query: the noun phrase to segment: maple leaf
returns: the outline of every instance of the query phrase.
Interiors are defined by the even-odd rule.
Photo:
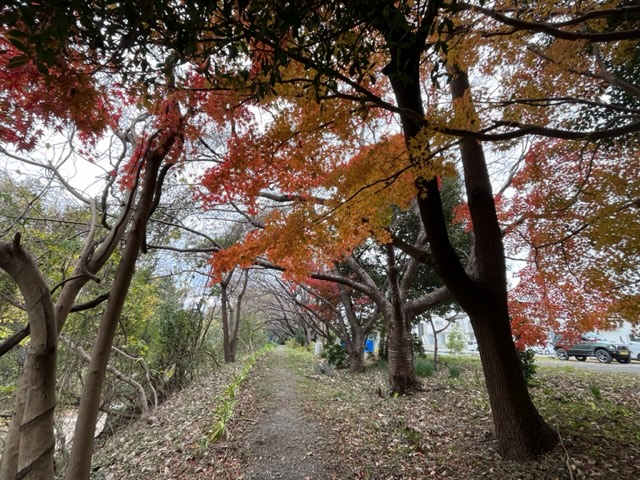
[[[640,256],[637,243],[628,240],[639,235],[635,202],[640,196],[640,184],[633,173],[638,160],[635,142],[617,142],[604,149],[576,142],[540,141],[533,145],[526,156],[524,166],[512,182],[517,188],[515,195],[502,204],[501,217],[508,226],[506,244],[509,251],[516,256],[525,251],[527,266],[518,273],[520,281],[511,294],[511,315],[521,324],[546,324],[557,329],[560,325],[580,331],[609,328],[624,319],[635,321],[638,309],[630,307],[639,294],[637,274]]]
[[[0,139],[5,142],[15,144],[19,150],[31,150],[46,128],[58,129],[65,125],[74,125],[81,132],[80,139],[86,142],[93,142],[109,126],[114,126],[120,109],[110,101],[105,87],[98,85],[90,72],[90,67],[74,61],[72,56],[64,63],[55,64],[44,74],[31,59],[17,60],[23,58],[24,54],[11,42],[6,30],[0,30]]]

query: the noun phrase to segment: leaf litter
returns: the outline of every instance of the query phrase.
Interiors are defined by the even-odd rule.
[[[386,371],[371,366],[361,375],[338,370],[323,375],[308,352],[278,348],[257,363],[240,391],[236,412],[229,425],[228,436],[217,443],[203,445],[201,441],[211,424],[215,402],[240,366],[227,366],[176,395],[155,411],[153,424],[141,421],[116,434],[95,454],[93,480],[148,479],[187,479],[258,480],[270,478],[289,479],[445,479],[570,480],[608,478],[631,479],[640,477],[640,375],[590,373],[571,369],[540,368],[530,393],[544,418],[559,431],[562,441],[554,450],[534,461],[521,463],[502,460],[496,450],[491,412],[479,364],[465,364],[459,378],[450,378],[445,367],[422,381],[421,389],[413,395],[394,398],[386,395]]]

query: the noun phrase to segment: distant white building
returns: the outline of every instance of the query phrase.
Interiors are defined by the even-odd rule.
[[[460,313],[446,319],[438,318],[432,320],[433,325],[428,321],[421,321],[412,329],[416,333],[421,341],[426,351],[433,351],[437,341],[438,351],[446,351],[447,338],[456,325],[461,329],[466,338],[466,343],[467,347],[465,350],[470,352],[477,351],[477,344],[475,335],[468,317],[465,313]],[[436,332],[434,335],[434,328]]]
[[[455,326],[458,325],[466,337],[466,352],[477,352],[477,341],[468,316],[464,313],[460,313],[447,319],[439,318],[433,320],[433,328],[430,322],[426,321],[419,322],[417,326],[414,326],[413,330],[418,336],[427,352],[434,350],[437,336],[438,351],[447,351],[447,338]],[[632,358],[636,359],[640,361],[640,335],[635,335],[632,324],[628,322],[624,322],[620,328],[613,330],[593,332],[600,338],[613,342],[626,344],[629,348],[632,354]],[[554,353],[551,341],[553,337],[553,332],[549,331],[549,340],[546,345],[538,348],[540,354],[552,354]],[[434,329],[439,333],[434,334]],[[640,328],[636,328],[637,332]]]

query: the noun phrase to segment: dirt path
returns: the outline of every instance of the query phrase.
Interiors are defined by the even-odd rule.
[[[240,443],[240,458],[245,480],[265,480],[270,479],[293,480],[309,479],[318,480],[331,478],[327,471],[322,453],[324,441],[320,427],[305,415],[303,402],[299,390],[299,384],[303,378],[301,373],[290,360],[287,351],[283,346],[272,350],[269,358],[254,371],[252,382],[254,412],[247,408],[243,409],[243,418],[249,425],[242,433]],[[253,418],[247,419],[247,414],[254,414]]]
[[[637,468],[640,461],[640,376],[619,374],[601,375],[570,369],[541,368],[531,392],[543,416],[562,433],[563,445],[533,462],[518,463],[502,460],[496,451],[489,404],[479,364],[467,361],[442,368],[423,380],[423,388],[413,395],[397,398],[377,395],[386,384],[386,370],[372,366],[358,376],[337,370],[328,375],[316,373],[312,354],[296,349],[275,349],[259,359],[238,392],[235,414],[228,426],[228,434],[215,443],[206,440],[215,420],[214,413],[229,384],[235,380],[243,365],[225,365],[168,400],[153,414],[153,421],[139,421],[113,435],[94,455],[91,480],[305,480],[413,480],[430,479],[579,480],[595,478],[640,479]],[[462,368],[454,377],[453,365]]]

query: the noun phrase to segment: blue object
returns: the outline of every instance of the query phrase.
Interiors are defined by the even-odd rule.
[[[374,351],[374,341],[370,339],[367,339],[365,342],[365,346],[364,351],[367,353],[373,353]]]

